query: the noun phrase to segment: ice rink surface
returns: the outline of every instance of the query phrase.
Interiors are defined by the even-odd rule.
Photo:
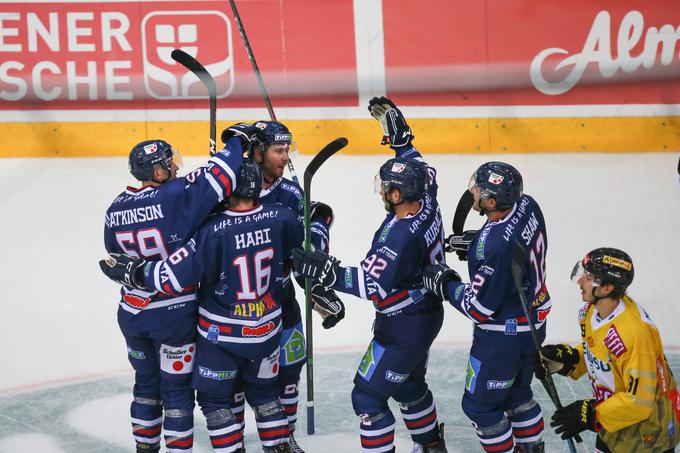
[[[124,158],[85,159],[0,159],[0,232],[4,238],[0,280],[2,291],[0,326],[4,351],[0,376],[0,453],[124,452],[133,450],[128,415],[132,377],[123,340],[116,322],[117,288],[99,272],[97,261],[105,255],[102,241],[104,212],[114,197],[133,181]],[[450,225],[456,203],[475,167],[488,160],[501,160],[514,164],[524,176],[525,190],[543,206],[549,237],[547,272],[553,306],[548,325],[548,341],[576,342],[579,337],[576,315],[580,294],[568,276],[575,261],[598,246],[615,246],[631,253],[637,272],[629,294],[646,308],[659,328],[673,369],[680,370],[680,329],[676,328],[680,307],[680,189],[676,171],[677,153],[639,154],[425,155],[429,163],[438,169],[439,198],[446,226]],[[351,409],[350,394],[352,377],[370,338],[373,309],[368,302],[344,296],[348,314],[341,324],[328,332],[315,320],[315,346],[316,436],[304,436],[304,388],[301,397],[298,437],[308,452],[338,452],[359,451],[357,420]],[[343,156],[341,152],[318,171],[312,197],[332,204],[337,216],[332,231],[332,252],[346,264],[355,264],[362,258],[384,214],[381,201],[373,192],[373,177],[387,156]],[[471,324],[450,306],[443,327],[432,351],[428,375],[442,421],[446,422],[446,437],[450,451],[480,451],[474,432],[460,410]],[[556,377],[563,403],[590,395],[587,382],[573,383]],[[195,452],[210,452],[203,417],[197,411]],[[402,422],[397,423],[397,452],[410,451],[410,443]],[[247,424],[248,451],[259,451],[251,417]],[[547,431],[548,451],[566,451],[566,446]],[[539,384],[534,387],[547,416],[553,409]],[[297,173],[301,176],[310,156],[294,156]],[[200,165],[203,159],[187,158],[181,175]],[[450,255],[449,263],[466,277],[466,266]],[[479,227],[483,219],[472,213],[466,227]]]

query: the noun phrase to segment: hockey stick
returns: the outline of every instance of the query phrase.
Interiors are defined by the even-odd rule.
[[[213,78],[202,64],[201,64],[192,56],[180,49],[174,49],[171,54],[171,57],[190,71],[195,74],[208,90],[210,105],[210,156],[214,156],[216,152],[216,85]]]
[[[463,234],[465,221],[474,203],[474,197],[469,190],[465,190],[458,202],[454,215],[452,223],[452,230],[454,235],[459,235]]]
[[[523,245],[516,239],[513,244],[512,266],[512,274],[515,285],[520,298],[524,314],[527,319],[534,346],[540,355],[541,342],[539,342],[535,327],[532,320],[529,309],[529,304],[524,289],[523,284],[525,273],[524,263],[526,263],[526,255]],[[540,380],[543,386],[557,409],[561,409],[562,407],[554,382],[550,373],[546,373],[546,377]],[[574,444],[574,440],[579,443],[582,448],[582,440],[577,433],[573,438],[566,439],[570,452],[575,453],[576,451]]]
[[[309,208],[311,197],[311,185],[313,177],[322,164],[332,156],[346,146],[348,142],[347,138],[342,137],[334,140],[325,146],[312,160],[307,166],[304,172],[304,215],[305,237],[304,249],[309,252],[311,248],[311,222]],[[314,434],[314,399],[313,374],[313,339],[312,316],[311,293],[311,280],[305,277],[305,300],[306,304],[305,311],[305,325],[306,329],[305,333],[307,344],[307,363],[306,367],[307,377],[307,434],[311,435]]]
[[[269,96],[249,41],[239,13],[234,0],[229,0],[238,28],[248,56],[257,79],[261,93],[262,94],[271,120],[277,121],[275,113]],[[289,158],[287,165],[289,171],[294,182],[299,185],[299,181],[296,174],[292,160]]]

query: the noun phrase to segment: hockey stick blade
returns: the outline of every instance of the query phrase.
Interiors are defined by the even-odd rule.
[[[458,202],[454,215],[452,223],[452,230],[454,235],[461,235],[463,232],[466,219],[474,203],[474,197],[469,190],[465,190]]]
[[[529,303],[525,293],[523,283],[525,275],[526,252],[520,241],[516,240],[513,243],[511,270],[516,289],[520,298],[523,310],[528,322],[531,334],[537,353],[540,351],[541,343],[539,342],[529,309]],[[562,407],[554,382],[551,375],[547,374],[545,379],[539,379],[557,409],[561,409]],[[582,438],[577,434],[572,438],[567,438],[567,442],[570,452],[575,453],[576,449],[574,445],[574,439],[582,447]]]
[[[200,63],[193,57],[181,49],[174,49],[171,53],[171,57],[186,68],[195,75],[196,75],[206,88],[208,92],[210,104],[210,155],[213,156],[216,151],[216,84],[214,79],[201,63]]]
[[[348,142],[347,138],[340,137],[328,143],[324,148],[322,148],[307,166],[304,172],[305,193],[307,193],[308,187],[311,183],[311,179],[326,160],[346,146],[347,146]]]

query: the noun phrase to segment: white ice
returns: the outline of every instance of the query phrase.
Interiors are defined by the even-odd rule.
[[[105,254],[102,242],[104,212],[114,197],[128,184],[133,184],[124,158],[75,159],[0,159],[0,234],[4,239],[0,263],[1,308],[0,329],[4,346],[0,384],[0,397],[9,398],[66,384],[130,375],[126,350],[116,322],[117,288],[100,273],[97,263]],[[676,153],[632,154],[426,155],[438,171],[439,193],[445,224],[449,227],[456,203],[474,169],[486,160],[502,160],[514,164],[524,176],[525,191],[536,198],[544,211],[549,235],[548,284],[554,303],[548,326],[548,341],[577,341],[579,334],[575,317],[580,293],[568,277],[574,262],[596,246],[614,246],[628,251],[634,259],[637,274],[629,293],[646,308],[658,326],[667,350],[680,349],[680,332],[677,328],[680,287],[680,190],[678,182]],[[387,156],[347,156],[340,154],[332,158],[317,174],[311,196],[333,205],[337,218],[332,230],[332,252],[346,264],[355,264],[362,258],[384,213],[379,197],[373,193],[373,177]],[[325,331],[315,320],[314,345],[318,355],[335,351],[356,351],[356,363],[371,336],[372,307],[364,301],[345,297],[347,316],[334,330]],[[69,413],[67,424],[75,429],[89,430],[91,436],[105,435],[110,443],[129,445],[126,394],[104,399],[94,400]],[[37,451],[52,453],[66,451],[48,433],[0,437],[0,452]],[[471,324],[457,312],[449,307],[437,347],[464,348],[471,340]],[[343,433],[304,439],[313,451],[356,451],[357,433]],[[300,155],[293,159],[300,177],[310,156]],[[202,158],[185,159],[185,173],[201,164]],[[448,262],[465,276],[466,267],[451,256]],[[479,227],[483,219],[471,213],[467,227]],[[447,372],[430,363],[430,375]],[[3,413],[0,418],[12,418],[15,414]]]

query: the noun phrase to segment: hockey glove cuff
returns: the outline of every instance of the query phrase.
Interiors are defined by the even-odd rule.
[[[345,317],[345,308],[343,303],[333,290],[329,290],[320,285],[314,285],[311,290],[312,309],[314,310],[322,316],[323,320],[322,324],[325,329],[329,329],[333,327]]]
[[[337,280],[338,269],[340,264],[340,261],[322,251],[318,250],[307,252],[299,248],[293,250],[293,255],[294,267],[299,274],[313,280],[326,288],[331,288]]]
[[[566,406],[556,410],[552,417],[551,427],[555,428],[555,433],[561,436],[563,440],[573,437],[585,430],[597,431],[596,414],[595,408],[597,401],[594,399],[586,399],[584,400],[578,400]]]
[[[546,345],[541,348],[540,353],[544,366],[550,373],[550,374],[557,373],[564,376],[568,376],[579,362],[579,353],[577,349],[565,344],[558,344],[554,345]],[[540,378],[537,370],[536,376]]]
[[[460,261],[467,261],[469,245],[472,241],[478,232],[478,230],[468,230],[459,235],[450,235],[445,241],[445,251],[449,253],[456,253]]]
[[[248,150],[250,144],[256,137],[258,129],[254,124],[242,122],[228,127],[223,130],[221,136],[222,142],[226,145],[231,138],[235,136],[241,138],[244,150]]]
[[[99,261],[100,268],[105,275],[112,280],[122,285],[139,289],[146,289],[143,285],[143,280],[141,274],[142,269],[146,262],[145,260],[118,253],[110,253],[106,259]]]
[[[383,138],[380,144],[390,144],[393,149],[404,147],[409,145],[415,138],[402,113],[390,99],[385,97],[374,97],[369,102],[368,110],[373,117],[379,121],[383,130]]]
[[[461,281],[461,277],[455,270],[451,269],[444,264],[438,263],[426,266],[422,275],[424,287],[429,291],[435,294],[439,298],[443,300],[448,299],[446,292],[447,287],[449,282],[454,281]]]
[[[334,213],[331,207],[323,202],[315,201],[311,201],[309,205],[309,216],[310,220],[314,220],[315,216],[321,219],[325,222],[327,228],[330,229],[334,221]]]

